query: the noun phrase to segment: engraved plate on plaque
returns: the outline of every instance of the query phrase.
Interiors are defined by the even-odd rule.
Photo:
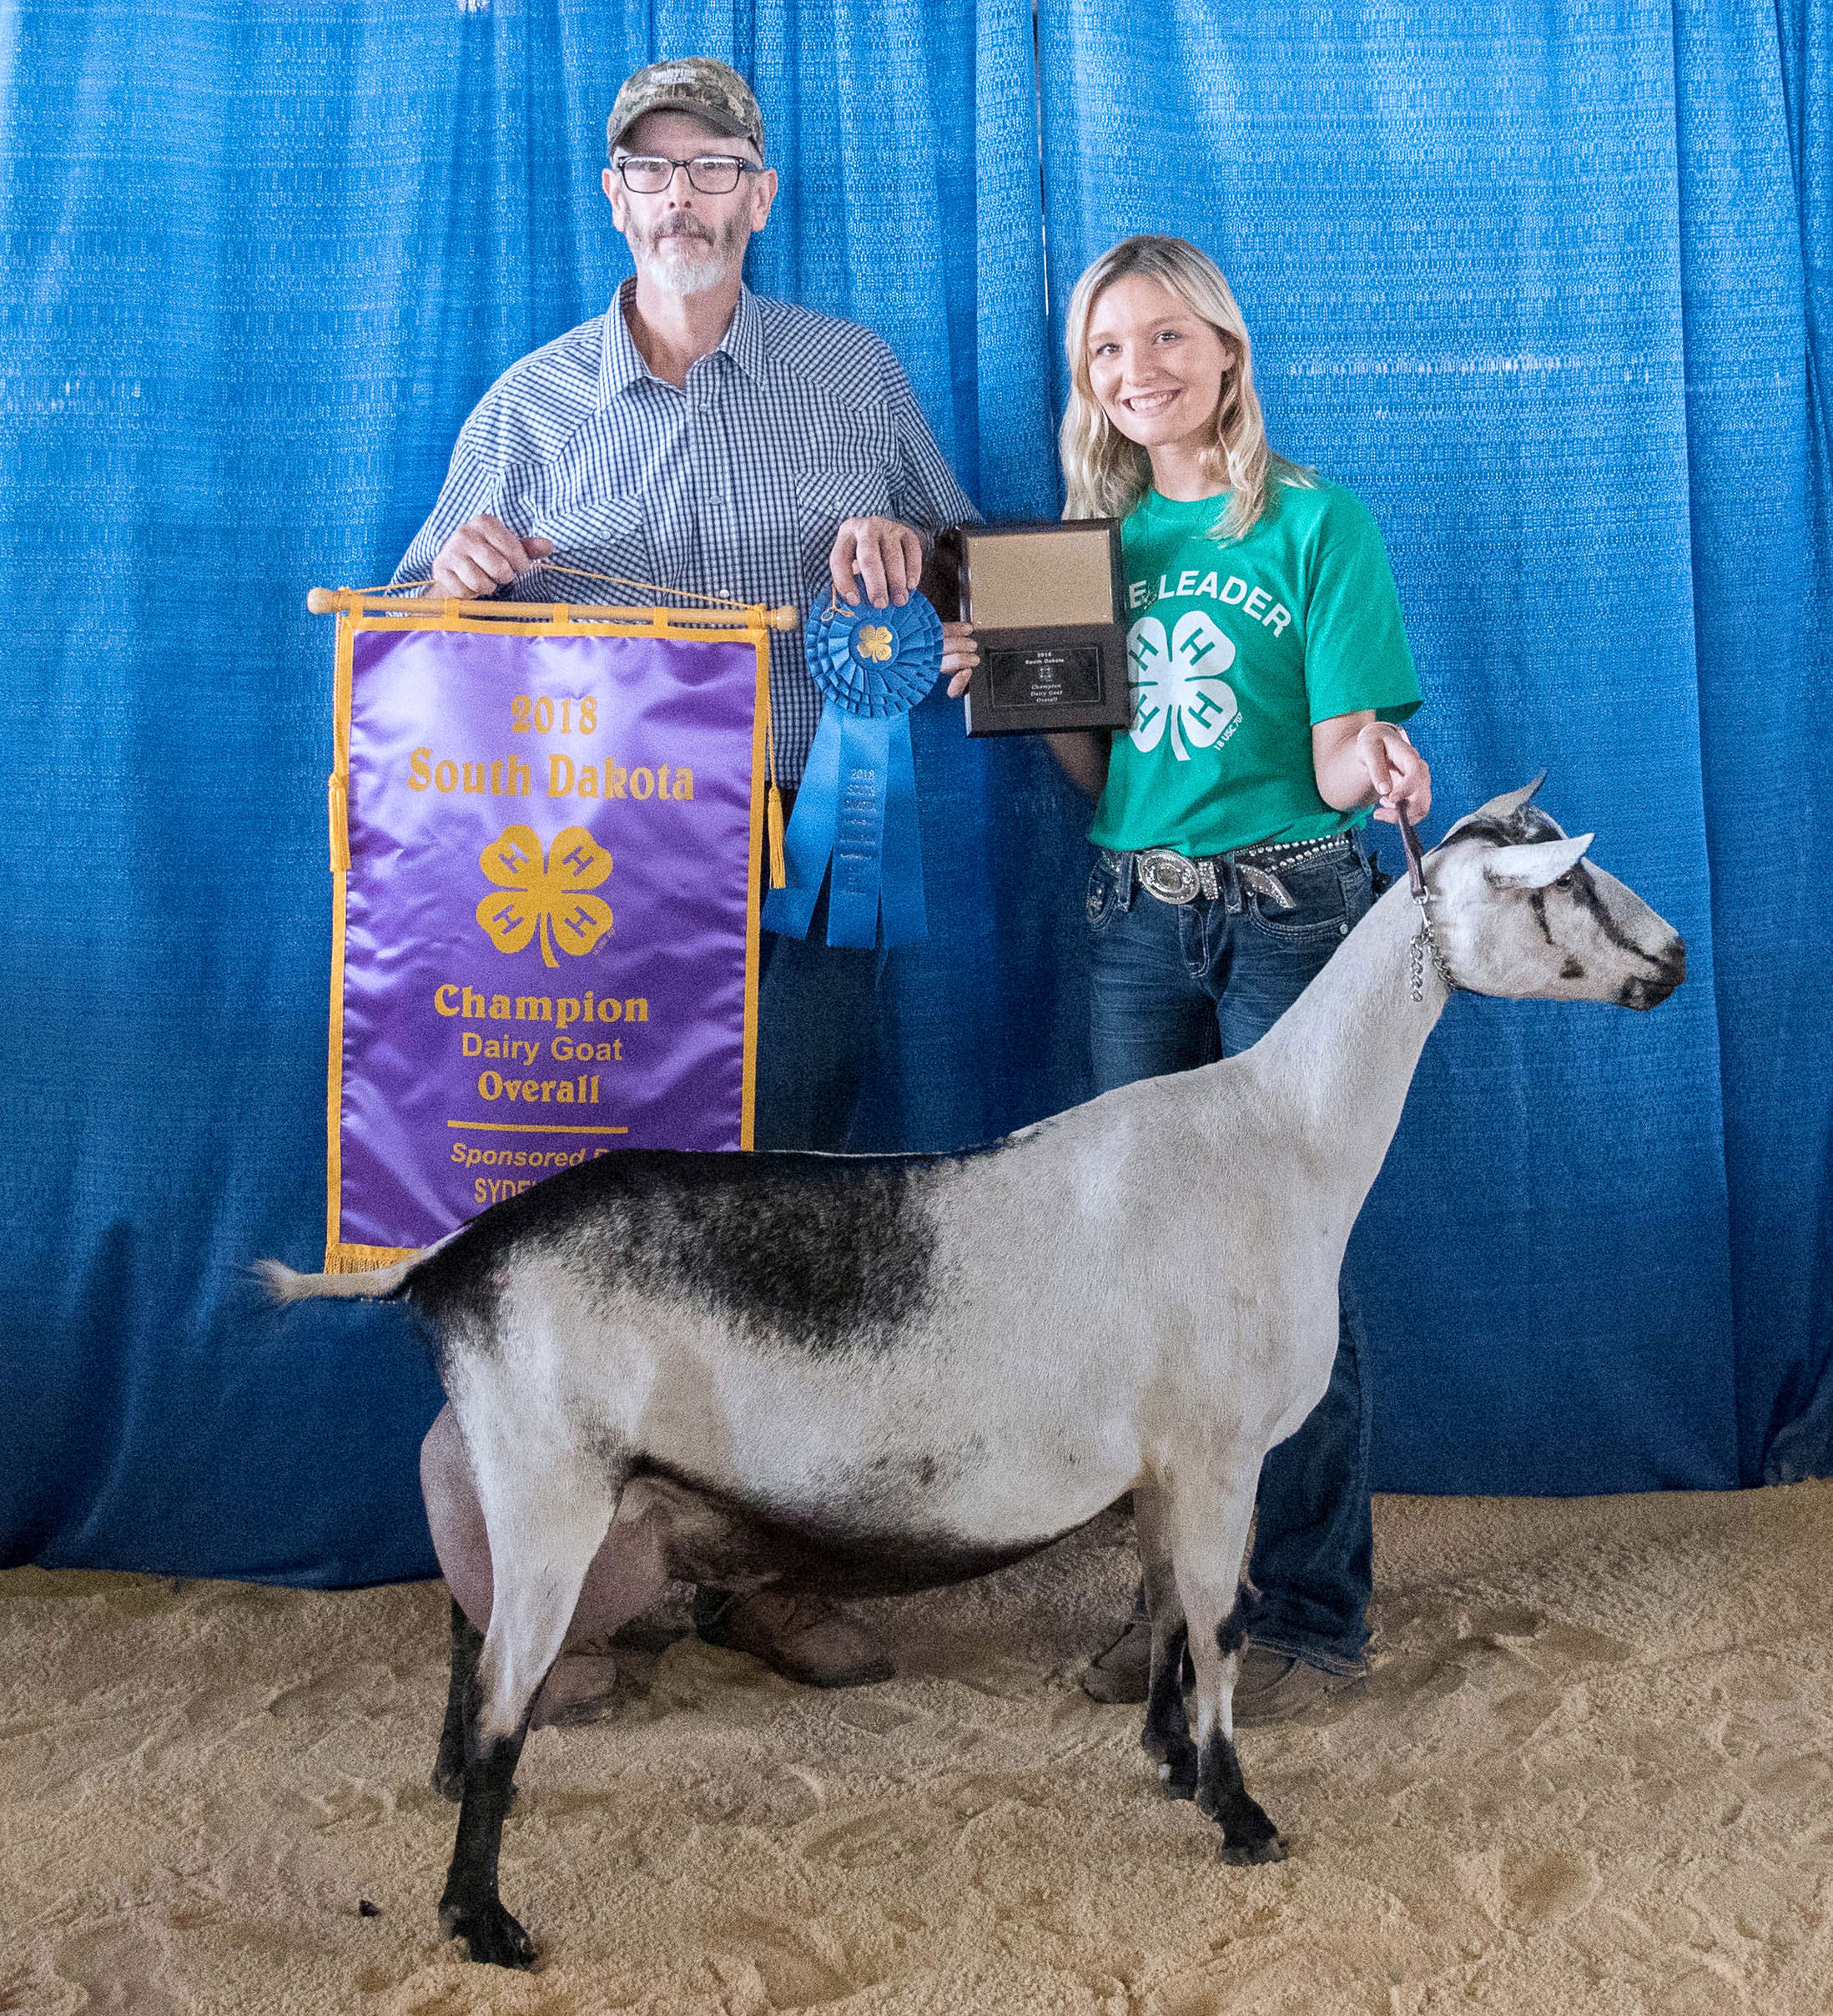
[[[1099,705],[1101,694],[1101,669],[1098,647],[1092,645],[1043,647],[1033,651],[998,650],[985,653],[992,706],[996,709],[1060,708],[1065,705]]]

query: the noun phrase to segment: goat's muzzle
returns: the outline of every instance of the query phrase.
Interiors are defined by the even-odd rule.
[[[1636,975],[1625,982],[1618,997],[1621,1005],[1640,1011],[1649,1010],[1664,1001],[1686,978],[1686,957],[1684,940],[1677,935],[1659,953],[1642,955],[1649,960],[1654,970],[1650,974]]]

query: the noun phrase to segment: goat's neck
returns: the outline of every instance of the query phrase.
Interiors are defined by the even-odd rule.
[[[1387,892],[1275,1027],[1240,1061],[1278,1091],[1280,1126],[1292,1131],[1295,1147],[1308,1140],[1321,1167],[1332,1167],[1350,1192],[1352,1217],[1378,1172],[1396,1128],[1423,1048],[1449,996],[1429,957],[1423,960],[1422,1000],[1411,998],[1412,944],[1418,928],[1418,911],[1403,883]]]

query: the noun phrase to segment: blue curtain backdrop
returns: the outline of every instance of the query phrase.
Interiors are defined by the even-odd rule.
[[[1459,1001],[1433,1044],[1361,1241],[1380,1372],[1379,1481],[1413,1489],[1580,1491],[1745,1483],[1833,1468],[1828,1209],[1833,1061],[1820,965],[1818,812],[1827,794],[1830,23],[1826,7],[1241,8],[1046,0],[1036,70],[1023,0],[732,0],[725,6],[489,0],[133,8],[94,0],[28,0],[0,19],[0,587],[6,608],[3,779],[18,839],[0,1000],[0,1558],[343,1583],[429,1570],[413,1459],[438,1390],[396,1312],[263,1309],[243,1271],[260,1253],[310,1263],[321,1232],[330,635],[302,610],[307,585],[384,579],[435,491],[459,421],[513,358],[601,308],[627,265],[597,189],[605,110],[631,68],[690,48],[733,61],[758,87],[786,194],[753,255],[753,284],[873,325],[903,356],[944,449],[989,514],[1052,513],[1062,302],[1085,260],[1130,229],[1179,229],[1221,259],[1248,314],[1274,441],[1359,489],[1387,532],[1429,699],[1422,719],[1447,814],[1551,764],[1548,805],[1688,933],[1695,980],[1653,1017]],[[964,743],[950,708],[918,715],[934,935],[899,961],[870,1129],[881,1145],[944,1146],[991,1135],[1083,1096],[1080,810],[1035,748]]]

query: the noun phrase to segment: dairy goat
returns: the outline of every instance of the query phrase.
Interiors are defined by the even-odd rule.
[[[461,1812],[440,1917],[478,1960],[526,1966],[533,1948],[497,1894],[498,1843],[531,1706],[576,1615],[605,1631],[648,1605],[670,1575],[727,1588],[806,1587],[838,1595],[906,1591],[980,1574],[1041,1548],[1132,1490],[1154,1640],[1144,1741],[1167,1786],[1219,1822],[1225,1861],[1275,1861],[1286,1844],[1244,1785],[1232,1737],[1231,1691],[1245,1632],[1239,1574],[1261,1460],[1324,1394],[1337,1342],[1338,1272],[1352,1223],[1387,1150],[1422,1048],[1451,990],[1654,1006],[1685,976],[1683,940],[1529,802],[1532,785],[1463,819],[1425,861],[1431,942],[1404,885],[1387,893],[1272,1033],[1238,1059],[1120,1089],[974,1153],[922,1157],[732,1156],[631,1150],[582,1165],[494,1207],[437,1247],[370,1275],[307,1278],[264,1263],[275,1295],[387,1297],[407,1303],[431,1333],[481,1504],[495,1578],[466,1744]],[[1189,1734],[1181,1676],[1186,1645],[1196,1677],[1196,1736]]]

